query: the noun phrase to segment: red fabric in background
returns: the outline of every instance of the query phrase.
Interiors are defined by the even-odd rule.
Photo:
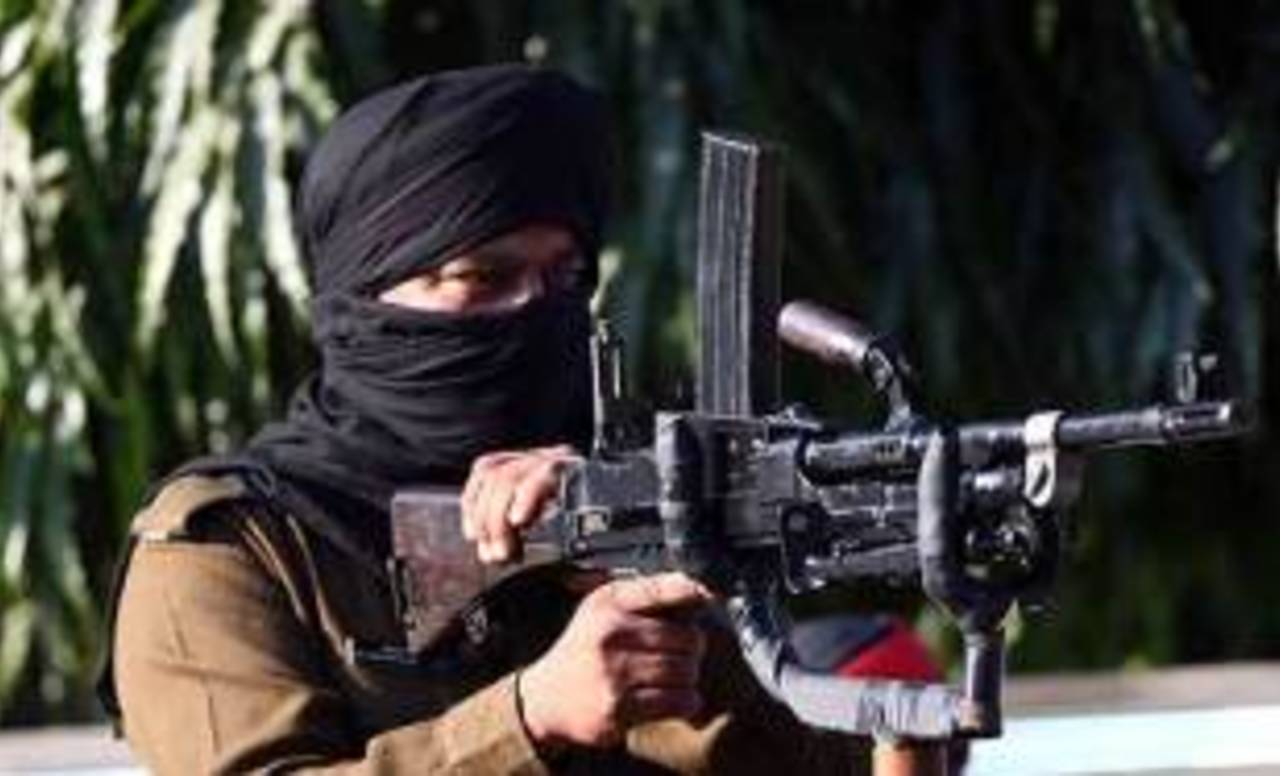
[[[842,663],[837,670],[840,675],[851,677],[869,677],[934,682],[940,681],[942,677],[941,671],[918,636],[901,621],[895,618],[888,633],[863,650]]]

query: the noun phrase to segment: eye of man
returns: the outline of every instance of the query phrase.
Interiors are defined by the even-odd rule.
[[[438,272],[435,278],[437,283],[453,282],[488,290],[500,289],[504,287],[517,285],[524,275],[522,268],[505,266],[477,265],[453,268],[447,267]]]
[[[504,300],[534,293],[570,292],[584,289],[586,281],[586,262],[576,250],[565,255],[539,260],[507,255],[483,255],[465,261],[449,262],[430,275],[431,285],[439,287],[453,287],[474,301],[490,302]]]

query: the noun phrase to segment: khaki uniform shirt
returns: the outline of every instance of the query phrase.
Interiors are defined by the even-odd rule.
[[[635,727],[614,750],[575,749],[551,762],[541,759],[523,729],[510,669],[435,671],[420,666],[355,659],[354,644],[402,644],[404,632],[384,578],[356,570],[348,557],[295,520],[248,498],[238,478],[184,477],[166,486],[134,522],[133,547],[117,598],[109,675],[123,709],[123,731],[142,764],[159,774],[303,771],[366,773],[523,774],[560,773],[858,773],[867,771],[869,745],[864,740],[812,731],[759,689],[729,640],[713,636],[703,671],[707,711],[694,722],[671,720]]]

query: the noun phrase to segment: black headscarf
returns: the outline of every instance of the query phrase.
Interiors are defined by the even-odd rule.
[[[311,155],[302,181],[296,224],[313,283],[313,331],[322,365],[297,391],[285,420],[265,428],[231,467],[256,466],[259,474],[315,501],[340,493],[363,514],[385,515],[393,490],[408,485],[461,483],[473,458],[484,451],[558,442],[584,443],[590,427],[587,297],[591,288],[548,293],[511,312],[480,314],[430,313],[377,302],[377,294],[479,244],[531,222],[567,227],[587,263],[593,285],[608,188],[605,117],[600,97],[561,74],[516,64],[434,74],[385,90],[357,104],[336,121]]]

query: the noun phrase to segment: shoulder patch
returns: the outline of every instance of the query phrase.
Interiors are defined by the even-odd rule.
[[[135,517],[131,527],[131,534],[140,541],[165,541],[184,538],[189,535],[190,519],[204,507],[220,502],[239,499],[248,492],[248,488],[239,477],[232,475],[213,477],[193,475],[179,478],[165,485]]]

